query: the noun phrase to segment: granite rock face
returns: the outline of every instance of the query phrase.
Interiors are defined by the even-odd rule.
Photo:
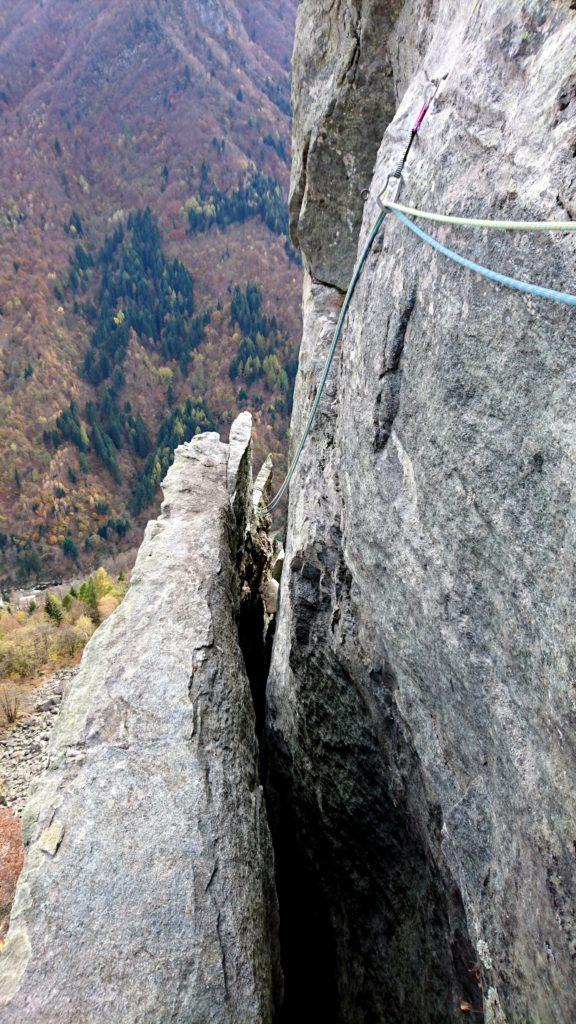
[[[89,642],[79,672],[65,697],[51,741],[47,771],[35,787],[24,814],[25,867],[20,878],[5,950],[0,961],[0,1016],[3,1022],[146,1024],[172,1022],[230,1024],[271,1021],[278,988],[276,908],[272,852],[258,771],[258,754],[250,687],[238,640],[239,588],[236,566],[245,534],[255,522],[251,504],[250,417],[245,413],[234,426],[229,447],[215,434],[203,434],[179,449],[165,481],[162,515],[148,526],[126,599]]]
[[[345,289],[353,268],[362,210],[361,190],[370,184],[373,166],[382,132],[396,109],[391,57],[384,43],[402,6],[400,0],[378,3],[368,0],[316,0],[300,3],[293,66],[293,108],[295,132],[291,182],[291,230],[294,243],[304,250],[312,273],[317,280]]]
[[[483,280],[435,255],[390,216],[363,273],[321,409],[291,491],[286,556],[268,696],[267,739],[288,1006],[302,1020],[446,1022],[474,1018],[500,1024],[555,1024],[576,1019],[575,564],[576,355],[574,309],[525,298]],[[304,334],[293,422],[297,438],[312,399],[352,261],[348,238],[362,245],[378,211],[369,198],[362,223],[348,197],[363,189],[366,152],[377,153],[370,192],[375,196],[399,161],[429,78],[449,72],[407,163],[402,199],[419,208],[496,218],[563,219],[576,216],[576,16],[570,3],[502,0],[406,2],[401,11],[381,0],[352,5],[302,0],[296,46],[293,223],[307,269]],[[575,237],[462,231],[434,226],[431,233],[470,258],[521,278],[573,292],[576,278]],[[395,112],[384,131],[383,108],[354,135],[347,118],[375,102],[370,74],[350,80],[342,72],[353,9],[360,41],[370,24],[381,25],[374,64],[392,70],[379,92],[394,97]],[[300,982],[316,970],[318,1009],[309,1013]],[[310,158],[320,141],[324,152],[344,151],[342,162]]]
[[[23,863],[23,851],[21,826],[19,820],[12,810],[5,806],[0,806],[0,944],[4,939],[8,928],[11,909],[17,882]]]

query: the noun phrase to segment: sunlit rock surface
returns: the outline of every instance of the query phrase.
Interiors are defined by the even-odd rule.
[[[253,706],[236,627],[239,597],[235,565],[248,513],[252,515],[249,414],[243,414],[233,428],[231,449],[214,434],[203,434],[179,449],[165,482],[162,515],[148,526],[126,599],[88,644],[79,673],[65,698],[51,744],[49,766],[25,810],[26,864],[19,883],[7,943],[0,964],[0,1016],[3,1022],[144,1024],[271,1021],[277,984],[276,917],[272,853],[259,777]],[[236,496],[234,516],[228,490]]]
[[[286,559],[269,691],[268,738],[279,850],[280,898],[288,997],[300,1020],[313,1020],[298,978],[316,976],[317,1019],[397,1022],[478,1019],[511,1024],[551,1024],[576,1019],[575,601],[574,597],[576,361],[574,310],[494,286],[429,250],[390,215],[363,273],[316,423],[291,490]],[[402,200],[419,208],[493,218],[564,219],[576,216],[576,16],[569,3],[439,0],[406,3],[400,13],[380,0],[328,4],[302,0],[296,49],[293,223],[308,269],[304,300],[305,324],[293,425],[298,437],[315,390],[352,263],[349,239],[362,246],[379,211],[374,198],[400,159],[430,78],[449,73],[407,161]],[[461,253],[510,275],[573,292],[576,278],[575,237],[467,231],[433,225],[431,233]],[[351,117],[377,101],[392,91],[396,110],[386,132],[376,116],[351,135]],[[377,67],[391,71],[377,86],[363,67],[363,40],[372,24],[380,24]],[[362,224],[350,196],[369,186]],[[348,179],[337,160],[319,160],[343,145]],[[346,54],[355,50],[357,74],[344,73]],[[373,173],[364,178],[366,152],[376,156]]]

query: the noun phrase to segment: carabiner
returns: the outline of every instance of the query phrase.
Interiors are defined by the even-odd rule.
[[[387,178],[384,188],[378,196],[377,201],[382,211],[387,210],[387,203],[397,201],[403,182],[402,172],[396,171],[390,173]],[[394,184],[390,184],[392,179],[394,179]]]

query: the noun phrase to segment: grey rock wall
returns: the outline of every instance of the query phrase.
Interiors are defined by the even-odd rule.
[[[293,934],[312,920],[326,950],[322,982],[343,1022],[471,1020],[475,1009],[497,1024],[559,1024],[576,1018],[576,897],[574,508],[576,336],[573,309],[515,295],[445,261],[389,218],[362,277],[318,419],[291,491],[286,559],[270,682],[267,731],[272,763],[271,788],[277,826],[291,814],[292,854],[280,867],[281,904],[289,902]],[[374,104],[374,82],[355,80],[353,106],[341,68],[351,19],[348,6],[302,0],[295,59],[295,104],[293,220],[307,267],[304,333],[293,423],[295,438],[303,425],[338,311],[342,288],[352,266],[347,238],[362,244],[378,210],[369,198],[358,237],[356,213],[345,236],[343,221],[365,181],[361,160],[378,148],[370,192],[375,195],[399,160],[429,76],[449,74],[408,161],[403,199],[414,206],[480,216],[543,219],[574,217],[576,210],[576,16],[569,3],[501,0],[407,2],[394,21],[395,7],[380,0],[363,5],[358,28],[395,21],[377,40],[374,67],[393,69],[385,90],[399,105],[385,132],[382,113],[363,118],[361,134],[348,131],[357,111]],[[576,259],[574,236],[525,236],[432,227],[432,234],[473,259],[520,278],[574,291]],[[320,121],[323,151],[345,150],[341,163],[310,159]],[[309,903],[288,898],[304,879]],[[290,997],[298,1004],[298,984],[286,979]],[[326,271],[323,253],[338,250]],[[334,176],[344,163],[350,175]]]
[[[304,251],[312,273],[318,281],[345,289],[353,268],[358,232],[362,216],[361,190],[370,184],[375,156],[385,126],[392,116],[395,104],[391,57],[384,42],[402,6],[400,0],[377,4],[369,0],[320,0],[300,3],[293,66],[293,105],[295,140],[292,168],[290,210],[293,241]]]
[[[278,989],[273,858],[258,772],[258,755],[250,688],[238,642],[239,584],[236,572],[238,549],[253,518],[251,506],[250,417],[245,413],[232,428],[230,447],[215,434],[203,434],[179,449],[166,479],[161,517],[148,525],[126,599],[88,644],[78,675],[66,695],[51,742],[48,767],[28,803],[24,819],[26,857],[0,967],[0,1018],[4,1024],[41,1021],[45,1024],[125,1024],[270,1022]]]

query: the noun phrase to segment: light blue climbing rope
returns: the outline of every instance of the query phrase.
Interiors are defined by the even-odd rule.
[[[576,307],[576,296],[517,280],[498,273],[473,262],[442,245],[416,225],[397,208],[396,197],[402,182],[402,173],[410,150],[434,97],[445,76],[431,83],[433,91],[427,95],[411,132],[409,141],[398,169],[389,175],[384,192],[379,199],[382,209],[372,229],[358,261],[345,297],[315,396],[304,429],[288,471],[277,494],[265,508],[265,512],[270,513],[277,507],[288,487],[296,469],[317,412],[347,312],[359,278],[374,241],[387,213],[391,212],[411,231],[427,244],[454,262],[495,282],[518,291]],[[436,215],[414,209],[409,211],[416,215],[457,223],[506,230],[566,230],[565,222],[558,228],[555,223],[481,221]],[[389,185],[392,180],[396,180],[396,187],[389,192]],[[479,0],[473,0],[473,12]]]
[[[379,215],[371,231],[357,263],[343,303],[315,397],[302,435],[287,473],[281,486],[277,493],[265,510],[269,514],[277,507],[288,487],[295,471],[310,431],[319,405],[348,309],[359,278],[374,241],[387,213],[383,211]]]
[[[402,213],[394,209],[389,210],[412,232],[427,244],[454,262],[485,277],[490,280],[523,293],[569,305],[576,306],[576,296],[515,279],[504,275],[482,266],[471,261],[443,245],[416,225]]]
[[[315,417],[332,363],[347,312],[359,278],[374,241],[386,215],[386,210],[383,210],[378,217],[359,258],[346,294],[314,400],[294,456],[280,489],[265,510],[268,514],[277,507],[288,487],[296,469]],[[464,257],[443,245],[416,225],[402,213],[390,206],[389,211],[419,238],[434,249],[454,262],[492,281],[523,293],[576,307],[576,296],[515,279],[491,270]]]

